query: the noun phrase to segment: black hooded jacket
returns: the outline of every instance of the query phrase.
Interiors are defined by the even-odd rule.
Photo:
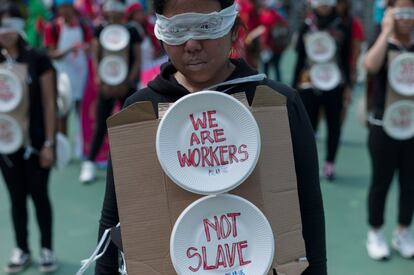
[[[244,91],[250,104],[252,103],[256,86],[261,85],[267,85],[287,97],[287,103],[297,178],[298,192],[303,228],[303,236],[305,241],[307,257],[310,265],[303,274],[310,275],[327,275],[326,266],[325,227],[323,206],[319,181],[318,162],[316,147],[313,132],[308,117],[297,92],[282,84],[266,79],[265,80],[240,84],[220,86],[214,90],[225,91],[228,95]],[[145,88],[136,92],[126,100],[125,106],[141,101],[151,101],[155,111],[158,115],[158,103],[173,102],[190,93],[188,90],[178,83],[174,77],[176,70],[172,64],[168,63],[162,67],[160,75]],[[102,236],[105,229],[115,226],[119,221],[114,183],[112,166],[109,162],[107,173],[107,183],[100,224],[99,236]],[[105,274],[117,274],[118,260],[117,248],[111,244],[106,253],[97,263],[95,272],[100,275]],[[258,74],[252,69],[242,60],[232,60],[236,68],[227,80]]]

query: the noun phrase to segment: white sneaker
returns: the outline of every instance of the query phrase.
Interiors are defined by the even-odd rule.
[[[56,258],[52,250],[46,248],[42,248],[40,255],[39,267],[39,271],[43,273],[48,273],[56,271],[58,268],[58,263]]]
[[[11,256],[8,264],[4,269],[5,273],[11,274],[18,273],[22,271],[29,266],[30,266],[31,262],[30,254],[23,252],[20,248],[16,248],[12,250]]]
[[[81,183],[86,183],[94,181],[96,177],[96,171],[95,164],[91,161],[85,161],[82,163],[80,175],[79,179]]]
[[[414,239],[409,229],[405,229],[400,231],[395,230],[393,235],[392,242],[392,247],[401,254],[402,257],[407,258],[413,258],[414,256]]]
[[[378,231],[370,230],[368,233],[366,245],[367,250],[368,254],[372,259],[377,260],[382,260],[386,259],[390,257],[390,251],[387,243],[382,232]]]

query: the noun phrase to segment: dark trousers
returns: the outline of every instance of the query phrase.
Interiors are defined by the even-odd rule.
[[[267,62],[263,64],[264,73],[270,78],[269,74],[269,70],[270,66],[272,66],[274,70],[275,74],[275,78],[273,80],[277,81],[281,81],[281,72],[279,66],[280,61],[282,54],[280,53],[274,53],[271,59]]]
[[[381,227],[384,223],[384,213],[386,198],[394,175],[398,170],[399,190],[399,203],[398,220],[399,224],[406,226],[410,225],[412,221],[414,206],[414,138],[404,141],[398,141],[391,138],[385,133],[382,127],[376,126],[371,126],[368,139],[368,143],[372,169],[372,176],[368,199],[368,221],[371,226],[375,228]]]
[[[127,96],[123,97],[119,99],[111,98],[107,98],[102,95],[102,93],[99,93],[97,101],[95,128],[94,135],[92,140],[90,152],[88,158],[91,161],[95,161],[96,158],[103,143],[107,129],[106,121],[112,113],[115,103],[119,100],[122,106],[129,95],[133,93],[130,91]]]
[[[327,152],[326,161],[334,163],[337,153],[340,139],[341,129],[341,115],[343,107],[343,88],[338,88],[334,90],[323,92],[318,92],[311,89],[308,89],[300,91],[300,96],[303,102],[311,121],[312,126],[315,132],[317,130],[320,112],[320,110],[323,106],[324,109],[328,132],[327,145]]]
[[[25,252],[29,252],[28,239],[28,212],[27,205],[28,197],[30,196],[34,204],[38,225],[40,230],[41,242],[41,246],[45,248],[52,249],[52,212],[51,205],[48,194],[48,182],[50,169],[45,169],[40,167],[38,157],[33,155],[27,161],[23,157],[24,150],[21,150],[16,153],[5,156],[0,156],[0,167],[9,193],[11,205],[11,213],[17,246]]]

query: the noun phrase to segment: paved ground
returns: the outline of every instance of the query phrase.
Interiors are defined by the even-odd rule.
[[[376,262],[369,259],[366,254],[364,245],[366,232],[366,199],[370,173],[368,156],[366,146],[366,130],[357,123],[353,105],[346,123],[337,165],[338,179],[334,184],[321,180],[324,200],[327,226],[327,239],[329,274],[336,275],[414,275],[414,260],[406,260],[395,254],[389,262]],[[90,255],[95,247],[97,235],[97,228],[104,189],[104,171],[99,171],[99,179],[95,184],[83,186],[78,183],[79,163],[75,162],[63,171],[54,171],[51,180],[50,191],[54,207],[55,231],[54,229],[55,249],[62,265],[56,274],[68,275],[75,274],[79,267],[79,261]],[[9,203],[4,184],[0,182],[0,275],[14,244],[11,229],[9,211]],[[386,233],[389,238],[396,219],[396,200],[397,188],[395,183],[388,199],[387,211],[386,215],[388,224],[386,228]],[[30,242],[34,259],[38,258],[39,247],[38,242],[39,236],[34,217],[33,209],[31,209],[30,232]],[[324,155],[324,124],[322,124],[318,144],[321,160]],[[289,53],[284,60],[284,71],[286,76],[292,68],[293,56]],[[23,273],[27,275],[40,274],[34,266]],[[357,90],[355,97],[361,96],[361,90]]]

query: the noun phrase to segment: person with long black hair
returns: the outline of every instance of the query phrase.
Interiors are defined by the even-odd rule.
[[[17,7],[11,3],[3,6],[0,12],[0,67],[14,77],[19,80],[23,98],[15,110],[8,112],[2,108],[0,112],[2,117],[0,132],[0,138],[3,144],[12,132],[21,133],[21,143],[17,144],[14,151],[3,151],[4,143],[1,147],[0,168],[10,197],[11,213],[17,247],[13,251],[9,262],[5,269],[5,273],[18,273],[30,265],[31,259],[28,241],[28,197],[32,198],[40,231],[40,245],[41,249],[39,265],[40,272],[50,272],[57,269],[57,264],[52,245],[52,208],[48,193],[48,186],[50,169],[54,161],[55,109],[55,73],[50,60],[45,54],[30,48],[24,39],[24,22]],[[11,127],[8,132],[5,121],[7,117],[12,120],[19,114],[20,124],[15,128]],[[7,94],[7,83],[2,76],[2,84],[0,90],[1,95]],[[17,134],[11,138],[15,141],[19,135]]]

